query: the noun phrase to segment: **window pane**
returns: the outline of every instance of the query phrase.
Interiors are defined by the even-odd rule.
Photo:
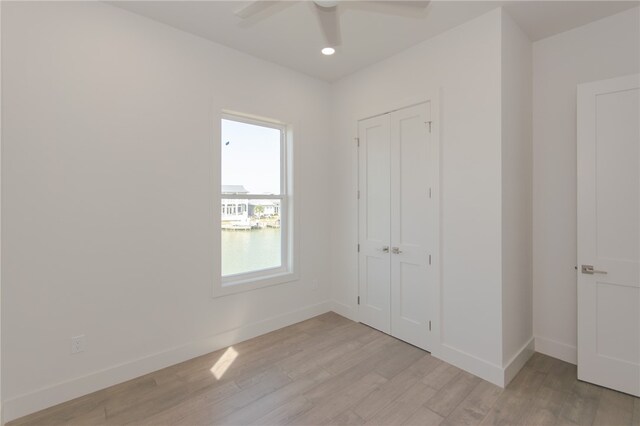
[[[280,164],[281,130],[224,119],[221,122],[221,170],[222,194],[228,193],[280,194]]]
[[[239,200],[223,199],[221,204],[232,208],[224,210],[221,218],[222,262],[222,276],[259,271],[282,266],[281,251],[280,200]]]

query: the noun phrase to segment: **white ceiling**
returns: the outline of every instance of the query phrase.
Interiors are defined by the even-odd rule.
[[[423,11],[410,8],[405,12],[379,4],[366,3],[352,0],[343,2],[339,5],[342,43],[334,56],[326,57],[320,53],[324,40],[314,12],[314,5],[308,1],[283,1],[245,21],[233,14],[249,2],[243,1],[114,1],[110,4],[150,18],[255,56],[327,81],[333,81],[390,56],[500,6],[504,6],[525,32],[535,41],[639,5],[636,1],[434,1]]]

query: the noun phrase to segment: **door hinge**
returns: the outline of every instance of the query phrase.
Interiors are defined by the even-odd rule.
[[[430,320],[429,322],[429,331],[433,330],[432,329],[432,324]]]
[[[429,133],[433,132],[432,131],[432,121],[428,121],[424,123],[426,124],[425,125],[429,126],[428,127]]]
[[[360,305],[360,296],[358,296],[357,299],[357,304]]]
[[[432,256],[433,255],[429,254],[429,257],[428,260],[430,266],[432,263]]]
[[[358,190],[357,193],[357,198],[359,201],[360,197],[360,190]]]
[[[429,188],[429,197],[431,200],[432,196],[432,188]]]
[[[357,244],[357,252],[360,252],[360,244]]]
[[[360,141],[359,137],[355,137],[357,138],[354,138],[357,144],[357,147],[360,147]]]

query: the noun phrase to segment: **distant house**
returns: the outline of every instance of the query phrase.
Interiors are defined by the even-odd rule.
[[[251,200],[249,203],[249,217],[259,217],[279,215],[280,211],[280,204],[273,200]]]
[[[223,199],[221,201],[221,217],[223,221],[231,221],[248,222],[249,214],[249,204],[247,199]],[[222,185],[222,189],[221,191],[222,195],[242,195],[250,193],[241,185]]]
[[[250,194],[243,185],[222,185],[221,192],[223,198],[221,201],[221,215],[222,221],[237,222],[247,223],[250,218],[271,217],[269,216],[279,215],[280,211],[280,204],[273,200],[259,200],[237,199],[225,199],[224,195],[241,195]]]

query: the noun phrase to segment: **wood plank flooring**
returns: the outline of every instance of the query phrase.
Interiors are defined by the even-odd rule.
[[[476,425],[640,425],[640,399],[576,380],[576,366],[536,353],[510,385],[504,390],[433,357],[421,350],[363,325],[353,322],[331,312],[291,326],[85,396],[14,421],[8,425],[213,425]]]

